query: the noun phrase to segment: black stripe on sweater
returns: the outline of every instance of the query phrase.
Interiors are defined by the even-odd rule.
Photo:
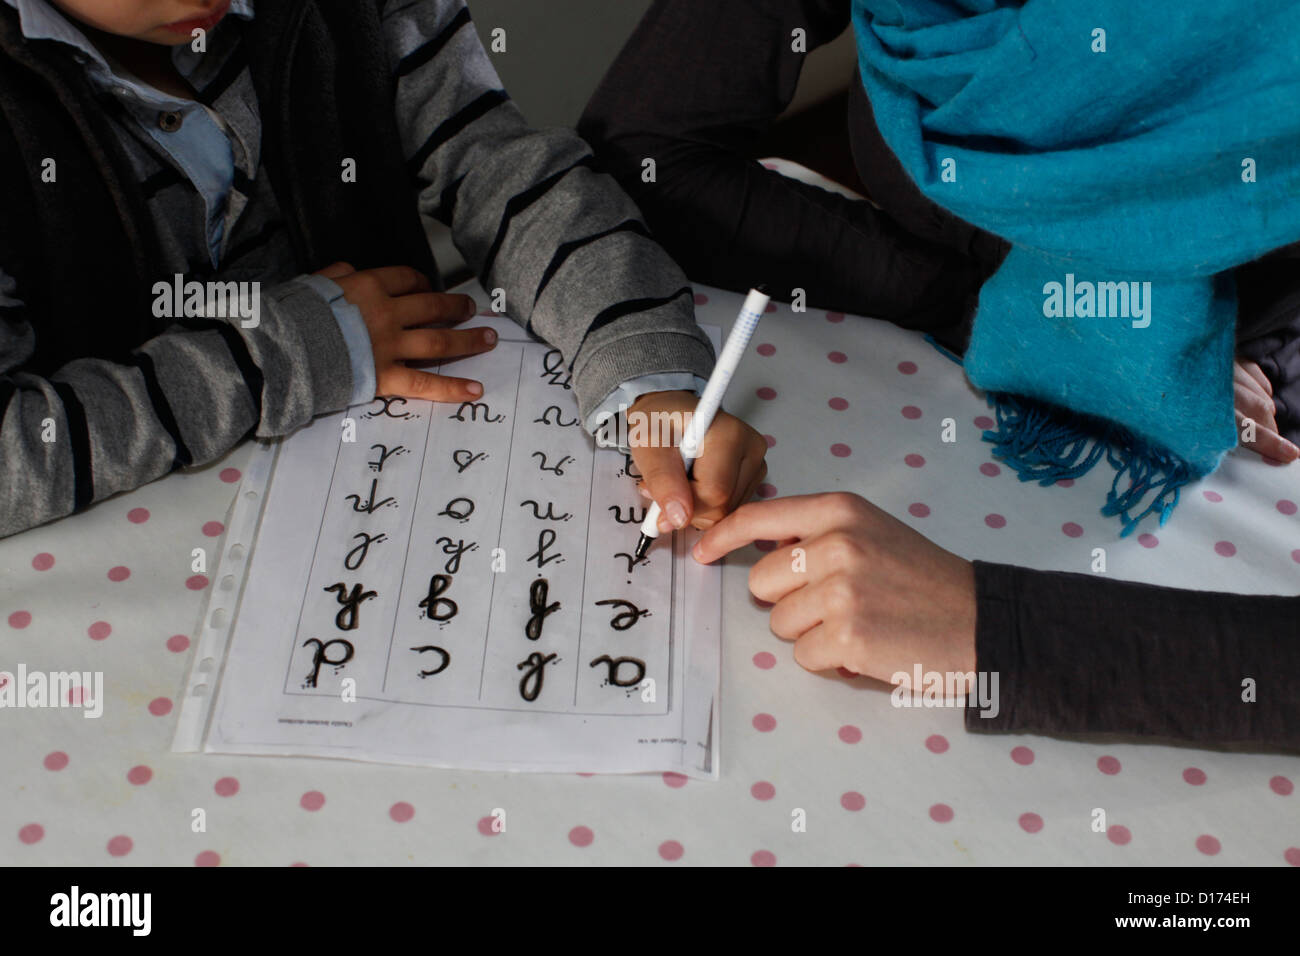
[[[591,167],[594,157],[589,154],[577,162],[537,183],[512,197],[506,204],[496,235],[479,274],[487,279],[490,275],[495,260],[503,244],[510,225],[513,219],[543,196],[572,171],[581,167]]]
[[[248,64],[246,43],[240,43],[233,49],[215,77],[198,93],[198,99],[203,105],[211,107],[238,78]]]
[[[247,345],[237,331],[229,322],[223,320],[190,318],[176,320],[177,324],[193,331],[216,331],[223,339],[234,363],[240,372],[254,410],[254,430],[261,419],[262,415],[264,375],[248,350]]]
[[[567,242],[558,247],[546,269],[537,288],[534,300],[534,306],[551,280],[569,257],[578,250],[616,233],[627,232],[650,238],[650,234],[644,224],[635,219],[627,219],[610,228],[596,234]]]
[[[458,14],[450,21],[448,25],[435,36],[401,59],[397,65],[396,76],[400,78],[416,70],[434,58],[446,45],[458,31],[471,22],[468,8],[462,7]]]
[[[62,402],[66,421],[73,463],[73,512],[83,511],[94,499],[93,468],[89,429],[84,407],[69,383],[51,381],[51,386]]]
[[[175,448],[171,470],[191,464],[193,460],[192,454],[183,440],[178,424],[171,406],[160,385],[152,357],[145,353],[141,352],[135,354],[130,362],[141,371],[145,386],[155,413],[161,424],[173,441]]]
[[[588,336],[593,332],[621,318],[631,314],[648,311],[666,305],[684,294],[692,295],[691,286],[685,286],[666,297],[628,300],[614,304],[601,311],[588,326],[578,347],[574,352],[575,358],[579,354]]]
[[[462,175],[449,184],[441,193],[437,209],[431,213],[432,217],[444,225],[450,227],[454,216],[458,198],[458,192],[466,176]]]
[[[163,165],[159,170],[146,178],[141,184],[142,189],[146,202],[153,200],[158,193],[171,186],[180,184],[185,181],[181,174],[169,165]]]
[[[471,123],[480,118],[509,99],[504,90],[492,90],[482,94],[465,107],[439,125],[408,161],[408,169],[412,176],[416,176],[429,156],[437,149],[455,136]]]

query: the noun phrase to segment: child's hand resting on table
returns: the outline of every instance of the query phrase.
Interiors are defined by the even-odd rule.
[[[757,599],[773,603],[769,626],[778,636],[795,642],[794,657],[801,666],[814,671],[840,667],[887,682],[897,672],[911,673],[918,662],[924,671],[969,672],[975,669],[976,596],[973,565],[943,549],[857,495],[836,492],[747,503],[711,528],[694,547],[694,557],[705,564],[756,540],[776,540],[782,545],[756,562],[749,575],[750,590]]]
[[[336,263],[316,273],[334,281],[342,289],[345,298],[359,309],[370,336],[376,371],[377,394],[444,402],[472,401],[483,395],[483,386],[477,381],[440,375],[407,366],[404,361],[432,361],[469,356],[493,349],[498,339],[492,329],[416,328],[433,323],[445,326],[461,323],[474,315],[477,307],[470,296],[433,292],[429,280],[415,269],[398,266],[357,271],[345,263]]]
[[[1256,423],[1254,443],[1240,443],[1267,459],[1283,463],[1294,461],[1300,456],[1300,448],[1279,435],[1276,419],[1276,410],[1271,383],[1257,363],[1239,358],[1234,363],[1234,403],[1239,439],[1242,434],[1242,423],[1245,418],[1252,419]]]
[[[698,404],[698,397],[685,390],[645,393],[628,409],[631,455],[642,475],[641,495],[660,504],[659,531],[666,532],[689,525],[706,530],[751,497],[767,472],[764,460],[767,448],[765,439],[745,422],[719,410],[700,447],[700,455],[694,462],[691,477],[687,477],[679,446],[686,421]],[[633,415],[653,416],[657,413],[665,413],[641,430],[653,444],[637,444],[638,433],[631,424]],[[670,436],[663,434],[656,421],[676,423]]]

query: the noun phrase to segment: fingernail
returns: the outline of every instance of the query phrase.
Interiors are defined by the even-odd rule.
[[[483,339],[487,345],[493,345],[497,340],[497,333],[491,329],[486,329],[483,333]]]
[[[703,550],[701,546],[701,543],[697,542],[692,549],[692,555],[698,562],[703,563]]]
[[[477,311],[477,305],[473,299],[470,297],[467,301],[467,305],[466,316],[473,316]]]
[[[476,397],[481,395],[483,391],[483,388],[481,384],[474,382],[466,384],[466,391],[471,395]]]
[[[683,528],[687,522],[687,516],[684,508],[679,502],[674,500],[669,502],[664,509],[671,524],[674,528],[679,529]]]
[[[651,501],[653,497],[646,487],[643,485],[638,488],[640,496]]]
[[[661,514],[657,522],[657,528],[660,533],[666,533],[672,531],[673,529],[666,516]]]

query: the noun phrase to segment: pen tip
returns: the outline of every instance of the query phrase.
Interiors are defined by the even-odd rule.
[[[634,551],[634,559],[638,562],[643,559],[653,541],[653,539],[643,533],[639,537],[638,543]]]

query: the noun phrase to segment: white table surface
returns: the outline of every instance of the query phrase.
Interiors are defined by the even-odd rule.
[[[803,672],[747,593],[745,576],[760,550],[739,551],[724,570],[721,780],[712,784],[670,775],[591,777],[426,770],[330,760],[173,754],[169,747],[206,589],[225,586],[219,572],[192,574],[191,549],[204,546],[211,560],[224,546],[224,524],[250,450],[245,445],[211,467],[172,476],[60,522],[0,541],[0,669],[103,671],[104,716],[88,720],[76,709],[0,709],[0,863],[162,865],[499,864],[823,865],[864,864],[1300,864],[1300,757],[966,733],[958,709],[895,709],[884,687],[862,678]],[[993,463],[975,420],[989,412],[952,364],[917,336],[880,322],[781,306],[765,318],[726,403],[770,438],[768,494],[855,490],[965,557],[1087,572],[1093,547],[1105,546],[1113,577],[1188,587],[1290,595],[1300,590],[1300,467],[1271,467],[1252,455],[1235,451],[1217,473],[1187,492],[1170,525],[1124,541],[1098,510],[1111,474],[1102,468],[1070,487],[1023,484]],[[740,297],[702,288],[697,295],[699,320],[730,328]],[[950,416],[957,423],[957,442],[940,442],[940,422]],[[506,810],[506,832],[492,834],[490,813]],[[1093,809],[1105,809],[1109,833],[1092,830]],[[806,833],[791,829],[796,809],[806,811]],[[206,831],[190,827],[195,809],[205,810]]]

